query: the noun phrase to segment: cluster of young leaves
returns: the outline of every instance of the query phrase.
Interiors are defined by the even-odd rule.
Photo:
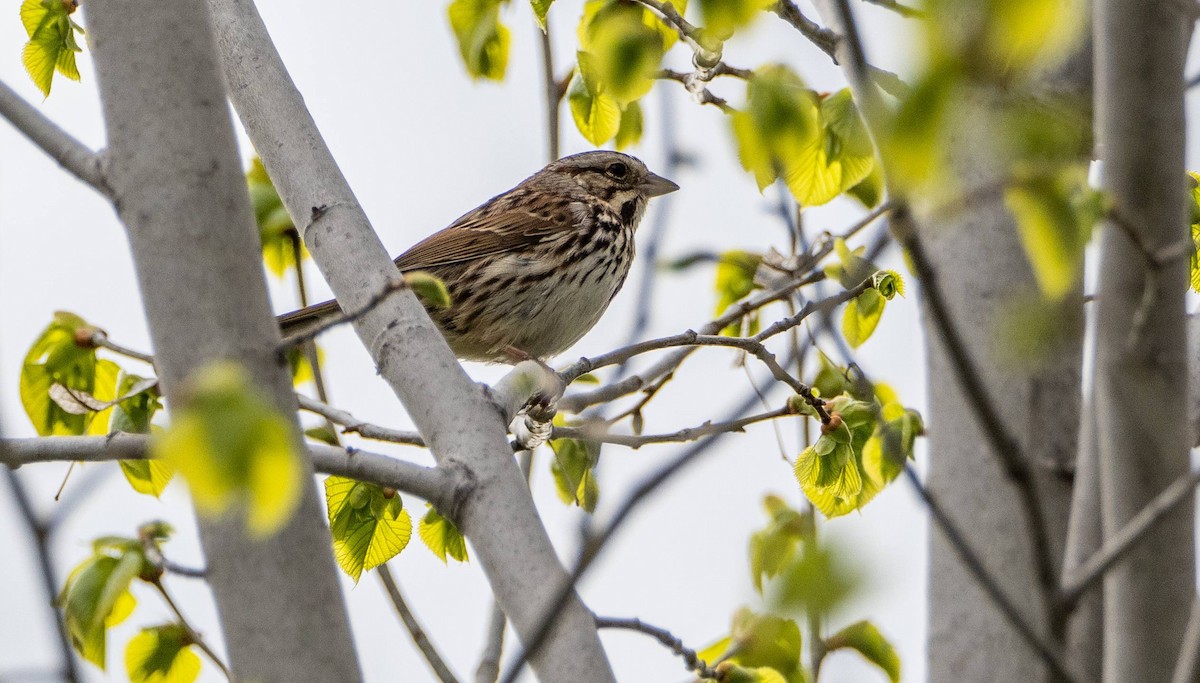
[[[419,524],[418,533],[425,545],[440,559],[445,563],[448,557],[460,562],[468,562],[468,553],[465,538],[452,521],[442,515],[431,505],[427,504],[428,509]]]
[[[769,519],[767,526],[752,535],[750,541],[751,574],[757,593],[764,594],[764,578],[772,579],[768,597],[770,611],[758,614],[746,606],[735,612],[729,634],[698,653],[698,657],[715,668],[725,682],[796,683],[811,681],[814,675],[802,665],[802,629],[796,620],[784,615],[798,613],[815,613],[824,618],[854,592],[857,582],[856,574],[844,565],[830,548],[816,542],[812,511],[797,511],[779,497],[768,494],[763,502]],[[894,682],[900,681],[900,662],[895,649],[872,623],[860,620],[821,640],[825,650],[852,649],[877,666]],[[821,637],[810,632],[809,638]]]
[[[1190,285],[1193,291],[1200,293],[1200,173],[1190,171],[1188,175],[1189,199],[1189,213],[1193,248],[1189,254],[1190,274]]]
[[[78,8],[79,0],[23,0],[20,9],[20,18],[29,38],[22,51],[22,63],[36,86],[48,97],[55,72],[71,80],[80,81],[80,75],[76,63],[76,53],[82,52],[76,33],[82,35],[85,30],[70,17]]]
[[[657,15],[641,5],[615,0],[587,0],[577,32],[580,47],[577,53],[577,66],[567,90],[568,104],[577,127],[583,136],[598,147],[613,139],[618,149],[637,143],[642,134],[643,118],[638,100],[649,92],[654,83],[664,55],[677,39],[677,35]],[[683,10],[687,2],[680,2],[678,9]]]
[[[269,271],[282,278],[289,268],[298,267],[297,254],[301,260],[308,258],[308,253],[293,222],[260,158],[255,155],[246,174],[247,185],[260,235],[263,257]]]
[[[887,385],[862,386],[856,382],[846,382],[844,373],[825,369],[825,360],[814,384],[823,395],[836,396],[824,406],[832,417],[830,422],[822,426],[821,435],[814,444],[803,451],[795,463],[795,477],[811,503],[827,517],[837,517],[861,508],[902,472],[907,460],[912,458],[915,439],[925,431],[920,414],[902,405],[894,391]]]
[[[377,567],[397,555],[407,546],[412,534],[412,522],[409,513],[404,508],[401,496],[395,490],[386,490],[376,485],[338,476],[330,476],[325,481],[326,501],[336,560],[341,568],[357,583],[363,571]]]
[[[599,498],[599,490],[594,470],[600,457],[601,443],[569,438],[551,439],[548,443],[554,456],[551,460],[550,467],[559,498],[565,503],[576,505],[590,513],[594,511]],[[564,418],[559,414],[554,420],[554,424],[560,426],[568,426]]]
[[[200,368],[187,379],[180,393],[181,400],[173,407],[172,424],[152,441],[152,454],[173,466],[188,482],[194,504],[201,513],[217,515],[234,508],[244,512],[247,531],[251,536],[260,538],[273,534],[289,520],[302,494],[299,445],[292,437],[289,423],[251,383],[247,372],[237,363],[222,360]]]
[[[854,299],[848,302],[843,313],[842,328],[845,339],[852,348],[857,348],[870,338],[879,323],[887,302],[897,295],[904,296],[904,282],[901,274],[891,270],[879,270],[877,266],[864,258],[865,246],[851,250],[842,239],[838,238],[833,245],[839,261],[825,266],[825,274],[829,279],[838,281],[846,289],[854,288],[870,277],[871,286]]]
[[[107,663],[107,630],[125,620],[133,611],[136,601],[130,589],[135,579],[158,586],[163,572],[147,558],[143,541],[138,538],[111,536],[94,540],[91,554],[71,571],[57,600],[63,612],[64,625],[73,646],[83,658],[104,670]],[[125,659],[127,674],[133,683],[189,683],[198,677],[200,666],[191,631],[183,624],[171,623],[142,629],[126,646]],[[138,535],[155,544],[167,540],[172,530],[165,523],[155,522],[143,526]]]
[[[758,68],[749,81],[745,108],[732,114],[731,121],[740,159],[744,168],[753,173],[761,190],[782,177],[798,203],[805,206],[822,205],[847,191],[868,206],[876,205],[882,196],[882,175],[875,170],[877,165],[873,145],[848,89],[831,94],[818,93],[806,88],[801,78],[786,66],[775,64]]]

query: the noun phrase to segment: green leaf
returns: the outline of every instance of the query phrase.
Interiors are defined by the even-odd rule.
[[[76,32],[82,33],[83,29],[70,19],[70,15],[77,9],[78,3],[71,0],[24,0],[20,8],[20,17],[29,38],[22,52],[22,62],[35,85],[48,97],[55,71],[72,80],[79,81],[80,77],[75,56],[77,52],[82,52],[76,37]]]
[[[940,182],[946,173],[941,142],[959,85],[959,72],[948,64],[938,63],[929,68],[923,76],[913,83],[907,95],[901,99],[893,115],[885,126],[881,141],[882,151],[893,183],[905,190],[919,189]]]
[[[620,105],[613,97],[602,90],[598,77],[595,75],[591,57],[586,53],[580,51],[577,55],[579,66],[568,87],[568,103],[578,130],[588,141],[597,146],[602,145],[616,135],[619,130],[621,115]]]
[[[145,572],[147,565],[140,543],[135,539],[107,538],[97,540],[93,555],[74,568],[68,577],[57,602],[63,610],[64,624],[73,646],[86,659],[104,670],[106,663],[106,628],[119,623],[131,613],[135,601],[129,591],[132,580]]]
[[[338,476],[330,476],[325,481],[326,499],[335,555],[339,566],[357,583],[362,572],[383,564],[400,553],[407,545],[411,537],[412,525],[409,513],[404,509],[400,496],[394,492],[388,492],[376,485]]]
[[[74,393],[77,398],[90,397],[98,393],[114,398],[118,367],[110,361],[98,361],[89,337],[97,330],[78,316],[64,312],[56,312],[53,320],[32,345],[22,365],[19,388],[22,404],[34,427],[40,436],[85,434],[96,416],[95,412],[69,410],[51,398],[51,390],[56,384],[69,394]],[[101,434],[108,424],[106,415],[98,426]]]
[[[509,54],[511,38],[509,29],[499,21],[499,8],[507,0],[453,0],[448,9],[449,19],[458,43],[461,55],[468,72],[474,79],[483,78],[500,81],[504,78]]]
[[[844,648],[857,650],[862,656],[885,672],[892,683],[898,683],[901,679],[901,667],[899,657],[895,649],[873,624],[867,621],[861,621],[850,625],[826,639],[826,646],[829,651]]]
[[[535,17],[540,28],[544,31],[547,29],[547,14],[554,0],[531,0],[531,4]]]
[[[847,194],[861,202],[868,209],[875,208],[883,198],[885,188],[881,162],[876,158],[872,165],[870,173],[860,182],[847,190]]]
[[[769,603],[779,610],[827,614],[853,594],[859,582],[858,575],[832,547],[809,539],[804,542],[797,556],[772,585]]]
[[[722,40],[727,39],[737,30],[747,25],[761,12],[774,4],[774,0],[699,0],[699,5],[705,30],[710,31]]]
[[[754,278],[763,255],[739,250],[731,250],[720,255],[717,264],[714,289],[717,295],[715,314],[720,316],[733,304],[741,300],[757,288]],[[743,326],[743,322],[735,322],[723,329],[720,333],[727,336],[739,336]],[[747,315],[745,319],[750,334],[757,334],[758,314]]]
[[[870,337],[876,328],[885,308],[886,299],[875,289],[868,289],[847,304],[843,316],[843,333],[848,344],[853,348],[858,348]]]
[[[183,624],[165,624],[143,629],[129,641],[126,647],[125,660],[127,674],[131,683],[191,683],[198,678],[201,664],[199,657],[194,651],[191,634]]]
[[[978,46],[995,70],[1003,72],[1031,68],[1045,69],[1073,53],[1084,33],[1088,28],[1088,4],[1080,0],[988,0],[982,4],[986,9],[984,35]]]
[[[1082,276],[1084,251],[1095,222],[1090,211],[1079,211],[1073,199],[1077,195],[1089,192],[1086,188],[1086,179],[1081,173],[1048,175],[1040,173],[1025,178],[1005,191],[1006,204],[1016,220],[1019,234],[1040,289],[1049,298],[1059,300],[1074,289]]]
[[[450,294],[444,282],[435,276],[425,271],[409,271],[403,275],[406,284],[421,300],[427,308],[449,308],[452,302]]]
[[[800,669],[800,659],[802,642],[800,628],[794,620],[768,614],[757,614],[747,608],[742,608],[734,616],[731,630],[732,648],[737,653],[726,661],[745,667],[767,667],[785,675],[790,675]]]
[[[593,91],[607,93],[620,104],[625,105],[646,95],[653,85],[664,54],[664,43],[660,33],[645,21],[645,9],[637,5],[622,3],[611,3],[596,13],[583,30],[584,38],[581,42],[591,59],[595,78],[592,82],[601,86]]]
[[[848,88],[821,99],[818,118],[820,134],[809,136],[797,153],[785,165],[785,180],[796,199],[801,205],[812,206],[824,204],[868,178],[875,165],[874,149]]]
[[[810,142],[818,137],[818,107],[813,92],[804,87],[803,81],[793,72],[783,65],[768,65],[757,70],[747,84],[747,102],[745,110],[733,113],[731,122],[740,160],[744,168],[754,174],[760,190],[769,185],[792,164]]]
[[[298,245],[301,260],[308,258],[308,253],[295,226],[259,157],[252,158],[250,168],[246,174],[247,184],[259,230],[264,261],[270,271],[280,278],[291,268],[296,266],[296,253]]]
[[[767,496],[763,503],[772,519],[767,527],[752,535],[749,548],[751,575],[756,590],[761,594],[764,577],[768,579],[775,577],[792,561],[799,541],[808,535],[812,525],[811,513],[801,513],[791,508],[781,499],[775,496]]]
[[[428,510],[419,524],[418,533],[422,540],[431,551],[445,563],[449,557],[461,562],[468,562],[468,553],[465,539],[454,524],[448,519],[444,517],[430,505]]]
[[[1188,172],[1188,184],[1190,200],[1188,203],[1193,244],[1193,248],[1190,252],[1189,260],[1190,266],[1190,284],[1193,291],[1200,292],[1200,173],[1194,172]]]
[[[599,495],[598,485],[595,477],[594,468],[600,456],[601,443],[565,438],[549,440],[549,444],[555,456],[551,463],[551,470],[559,497],[565,503],[577,505],[590,513],[594,511]]]
[[[247,530],[252,537],[262,538],[272,534],[286,524],[299,502],[303,488],[300,454],[291,432],[291,424],[252,386],[245,370],[237,364],[226,361],[211,364],[193,373],[186,381],[183,401],[175,408],[171,426],[152,442],[152,454],[177,469],[187,479],[196,508],[204,514],[221,514],[235,506],[244,510]]]
[[[616,134],[615,145],[618,150],[624,149],[639,142],[643,133],[643,113],[638,101],[632,101],[627,104],[622,111],[619,128]]]

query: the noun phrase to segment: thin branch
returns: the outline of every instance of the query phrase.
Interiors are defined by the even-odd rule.
[[[552,162],[558,159],[560,155],[560,111],[562,96],[559,85],[554,74],[553,49],[548,22],[540,31],[544,84],[546,98],[548,149],[548,160]]]
[[[334,407],[315,399],[298,394],[297,399],[301,409],[320,415],[333,423],[343,427],[343,433],[355,433],[365,438],[394,443],[424,447],[426,445],[423,439],[417,432],[392,429],[372,424],[358,419],[348,412]]]
[[[153,356],[118,344],[110,340],[106,331],[97,328],[92,334],[89,340],[95,346],[107,349],[121,355],[144,362],[153,366],[154,362]]]
[[[394,293],[408,289],[407,282],[401,277],[390,281],[384,287],[369,298],[361,307],[350,313],[339,311],[339,313],[303,332],[284,338],[277,349],[281,355],[290,348],[313,341],[321,334],[328,330],[341,325],[351,323],[365,316],[386,300]],[[320,212],[314,209],[314,215]]]
[[[728,115],[736,111],[726,100],[712,93],[707,86],[708,79],[702,77],[702,72],[681,72],[668,69],[664,69],[658,73],[657,78],[663,80],[671,80],[681,83],[690,94],[695,102],[702,105],[709,104],[715,106]]]
[[[1192,683],[1200,677],[1200,599],[1193,597],[1192,606],[1184,636],[1183,644],[1180,651],[1172,677],[1172,683]]]
[[[150,582],[158,591],[182,625],[187,631],[190,639],[221,671],[229,682],[234,679],[228,667],[202,637],[200,633],[193,628],[165,588],[160,579],[156,579]]]
[[[457,473],[445,469],[426,467],[377,453],[310,442],[307,446],[315,470],[323,473],[347,477],[406,492],[433,503],[441,509],[449,509],[452,502],[465,494],[468,487],[460,479]],[[146,459],[150,440],[146,435],[122,433],[106,436],[68,436],[33,438],[2,438],[0,456],[4,458],[3,464],[13,469],[31,463],[75,461],[98,462]]]
[[[627,435],[610,433],[602,424],[593,424],[574,427],[554,426],[552,438],[570,438],[625,446],[635,450],[645,445],[661,443],[684,443],[694,441],[718,433],[743,432],[746,426],[796,414],[792,409],[785,407],[750,416],[727,421],[717,422],[707,421],[701,425],[669,433],[648,435]]]
[[[458,683],[458,680],[450,670],[441,656],[408,606],[386,563],[377,567],[377,572],[383,584],[396,611],[404,623],[414,643],[421,652],[434,673],[442,683]]]
[[[685,646],[680,639],[664,628],[649,625],[636,618],[596,617],[597,628],[606,629],[622,629],[635,631],[650,636],[669,649],[675,654],[683,659],[689,671],[694,671],[701,679],[720,679],[720,673],[710,668],[706,662],[698,657],[696,651]]]
[[[46,528],[39,522],[23,485],[16,473],[8,467],[3,467],[22,519],[32,538],[40,575],[46,595],[46,604],[52,612],[60,657],[63,661],[61,674],[67,683],[78,683],[80,677],[61,611],[54,604],[59,591],[55,577]],[[9,448],[7,442],[0,444],[0,456],[9,456]]]
[[[112,197],[112,190],[107,184],[100,155],[85,146],[31,105],[5,84],[0,81],[0,114],[39,148],[77,178],[86,183],[106,197]]]
[[[820,26],[805,16],[793,0],[778,0],[769,10],[794,27],[806,38],[829,56],[837,65],[841,59],[836,54],[843,37],[831,30]],[[909,93],[910,88],[899,76],[892,72],[870,65],[866,65],[871,81],[894,97],[903,97]]]
[[[1064,577],[1062,588],[1059,592],[1059,602],[1069,607],[1096,581],[1103,577],[1108,570],[1134,549],[1153,527],[1193,494],[1200,481],[1200,470],[1180,477],[1149,502],[1118,531],[1110,536],[1101,548],[1070,574]]]
[[[490,618],[484,650],[476,671],[475,683],[495,683],[499,675],[502,651],[507,620],[503,612],[497,605],[493,605]]]
[[[894,0],[864,0],[864,1],[890,10],[906,18],[922,19],[926,17],[926,13],[924,11],[904,5]]]
[[[691,24],[679,13],[671,2],[659,0],[634,0],[639,3],[653,9],[661,15],[668,25],[676,29],[680,37],[695,53],[694,61],[699,65],[713,66],[721,61],[722,43],[708,38],[704,38],[701,34],[701,29]]]
[[[977,583],[1025,643],[1064,681],[1075,680],[1056,649],[1042,639],[1032,625],[1028,623],[1017,607],[1000,586],[998,581],[990,573],[979,556],[970,545],[961,531],[938,502],[924,486],[913,468],[906,464],[904,469],[906,477],[928,508],[935,524],[959,557],[963,565],[973,576]]]

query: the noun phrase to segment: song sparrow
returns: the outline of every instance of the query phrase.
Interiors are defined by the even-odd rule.
[[[524,355],[542,360],[566,350],[595,325],[626,278],[634,255],[634,233],[650,198],[678,190],[678,185],[649,171],[639,159],[615,151],[594,151],[569,156],[553,162],[512,189],[493,198],[394,259],[400,271],[424,270],[443,280],[452,298],[451,308],[426,308],[456,355],[464,360],[514,362]],[[286,335],[339,312],[337,301],[329,301],[279,317]]]

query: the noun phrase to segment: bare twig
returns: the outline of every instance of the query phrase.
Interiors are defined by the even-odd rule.
[[[1200,483],[1200,470],[1180,477],[1149,502],[1118,531],[1110,536],[1101,548],[1070,574],[1064,577],[1062,588],[1059,592],[1059,602],[1068,607],[1094,582],[1102,578],[1106,571],[1119,561],[1138,544],[1154,526],[1194,493],[1195,489]]]
[[[500,669],[500,660],[503,648],[504,636],[507,620],[502,610],[494,604],[491,613],[484,650],[476,670],[475,683],[495,683],[499,675]]]
[[[741,432],[749,425],[797,414],[789,408],[786,407],[732,420],[719,422],[707,421],[701,425],[669,433],[646,435],[630,435],[616,434],[609,432],[603,423],[570,427],[555,426],[552,438],[571,438],[604,443],[611,443],[637,449],[645,445],[661,443],[684,443],[693,441],[718,433]]]
[[[107,334],[104,330],[97,329],[91,336],[89,341],[96,346],[107,349],[121,355],[147,363],[153,366],[155,360],[151,355],[122,346],[110,340]]]
[[[681,83],[692,96],[695,102],[702,105],[711,104],[722,110],[725,114],[730,114],[736,111],[726,100],[712,93],[707,86],[708,79],[702,77],[701,72],[681,72],[668,69],[664,69],[658,73],[658,78],[664,80],[671,80]]]
[[[421,652],[434,673],[442,683],[458,683],[458,680],[450,670],[422,627],[417,621],[399,589],[386,563],[377,567],[377,572],[383,584],[396,611],[405,625],[414,643]]]
[[[905,476],[926,505],[936,525],[958,556],[964,567],[974,576],[977,583],[1021,638],[1062,680],[1070,681],[1074,679],[1058,651],[1048,643],[1044,642],[1032,625],[1028,623],[1015,604],[1005,593],[997,581],[990,573],[979,556],[970,545],[961,531],[937,501],[924,486],[911,466],[905,465]]]
[[[38,519],[22,483],[16,473],[8,467],[3,467],[5,472],[22,520],[30,534],[39,568],[47,605],[53,614],[60,657],[62,661],[62,669],[61,674],[67,683],[77,683],[80,678],[61,612],[55,607],[54,603],[59,591],[54,573],[46,528]],[[9,451],[7,443],[0,445],[0,456],[6,456]]]
[[[548,160],[552,162],[560,157],[560,109],[562,98],[565,89],[561,89],[554,75],[553,51],[549,24],[539,32],[541,40],[541,50],[546,98],[548,149]]]
[[[343,433],[354,433],[369,439],[422,447],[426,445],[421,436],[415,431],[397,430],[376,425],[360,420],[348,412],[334,407],[315,399],[298,394],[297,399],[301,409],[320,415],[333,423],[343,427]]]
[[[894,0],[863,0],[866,2],[880,6],[895,12],[903,17],[920,19],[925,18],[926,15],[924,11],[904,5]]]
[[[22,98],[4,83],[0,81],[0,114],[39,148],[77,178],[88,184],[104,196],[111,197],[112,193],[104,174],[101,156],[78,141]]]
[[[710,668],[706,662],[698,657],[696,651],[685,646],[680,639],[664,628],[649,625],[636,618],[596,617],[597,627],[603,629],[623,629],[635,631],[652,637],[683,659],[689,671],[695,672],[698,677],[706,679],[720,679],[718,672]]]
[[[373,295],[358,309],[349,313],[341,312],[303,332],[289,336],[282,340],[277,350],[281,354],[290,348],[313,341],[321,334],[330,329],[339,325],[351,323],[368,314],[391,295],[408,288],[407,282],[401,276],[390,282],[378,292]]]

